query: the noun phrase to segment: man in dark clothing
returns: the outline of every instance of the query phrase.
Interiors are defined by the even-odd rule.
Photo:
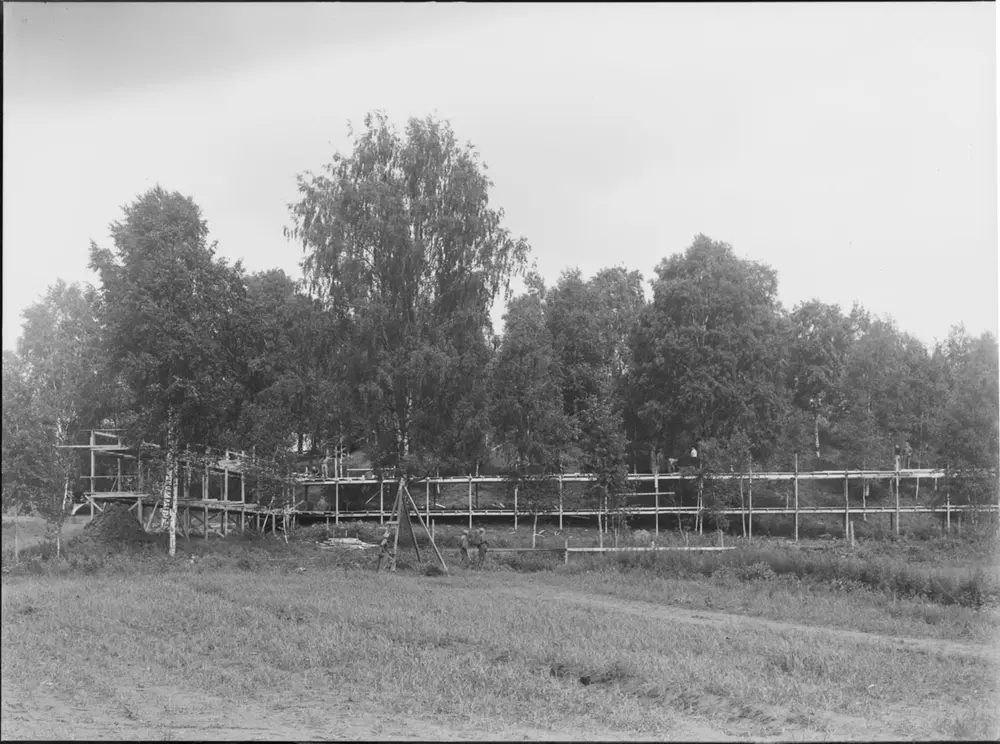
[[[460,556],[463,567],[468,567],[469,563],[469,549],[470,545],[469,530],[462,530],[460,542]]]
[[[392,533],[386,527],[379,545],[380,550],[376,570],[377,574],[385,561],[390,571],[394,566],[394,561],[395,557],[393,552]]]
[[[485,536],[485,529],[481,527],[473,536],[471,541],[478,549],[478,560],[476,564],[476,568],[481,568],[484,562],[488,548],[488,543]]]

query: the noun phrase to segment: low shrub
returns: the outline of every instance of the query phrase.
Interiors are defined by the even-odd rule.
[[[645,547],[651,544],[653,537],[652,533],[642,529],[640,529],[632,532],[629,536],[628,542],[633,546]]]
[[[739,566],[737,575],[743,581],[764,581],[775,578],[777,575],[768,563],[761,561],[754,564]]]

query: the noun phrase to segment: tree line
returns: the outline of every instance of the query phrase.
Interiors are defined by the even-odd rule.
[[[932,348],[857,304],[848,312],[815,299],[786,310],[777,300],[777,272],[704,235],[656,265],[647,302],[641,273],[614,265],[589,277],[569,268],[550,286],[529,266],[530,246],[505,228],[503,210],[491,206],[487,168],[472,145],[461,145],[447,121],[411,118],[400,133],[382,113],[372,113],[352,135],[353,148],[314,173],[301,174],[285,237],[302,249],[301,280],[276,269],[251,273],[220,258],[195,200],[157,186],[136,198],[111,225],[111,247],[90,246],[89,264],[98,279],[92,287],[58,281],[26,311],[16,353],[3,353],[3,495],[5,507],[21,502],[64,508],[75,456],[55,446],[78,441],[80,431],[113,424],[132,442],[156,442],[168,458],[197,443],[256,452],[278,462],[338,445],[365,450],[378,472],[416,476],[488,470],[528,482],[553,472],[593,472],[605,493],[622,492],[628,471],[665,470],[697,451],[699,467],[789,469],[797,452],[805,468],[892,467],[896,452],[912,466],[966,470],[998,467],[998,345],[992,333],[971,337],[960,325]],[[491,327],[490,310],[496,300],[506,303],[502,333]],[[514,277],[523,277],[525,292],[511,292]]]

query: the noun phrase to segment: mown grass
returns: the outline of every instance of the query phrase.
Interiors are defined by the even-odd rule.
[[[486,566],[523,572],[558,572],[560,582],[572,575],[597,577],[573,580],[595,591],[663,603],[704,603],[720,610],[764,615],[768,617],[868,631],[986,641],[995,637],[1000,621],[996,608],[1000,591],[996,567],[984,562],[992,543],[969,544],[949,539],[935,542],[867,543],[853,551],[840,544],[820,551],[799,550],[778,541],[762,541],[723,553],[629,553],[604,555],[572,555],[570,566],[563,566],[561,553],[491,554]],[[287,542],[280,537],[248,533],[223,540],[178,540],[181,561],[198,561],[199,571],[234,569],[252,572],[273,568],[288,572],[309,568],[374,568],[376,557],[373,551],[318,551],[314,543],[330,534],[350,535],[375,543],[382,531],[378,525],[358,522],[331,529],[318,525],[294,531]],[[173,570],[177,562],[167,559],[162,537],[141,550],[100,550],[74,539],[67,544],[62,560],[54,560],[54,546],[47,543],[23,550],[21,562],[14,566],[9,553],[3,555],[4,572],[22,575],[125,575]],[[457,549],[460,528],[452,527],[438,535],[438,544],[453,570],[459,570]],[[661,532],[656,544],[699,544],[709,539]],[[531,540],[529,536],[493,531],[489,536],[493,545]],[[628,543],[646,543],[651,536],[633,532]],[[400,564],[413,563],[413,554],[403,551]],[[575,545],[584,541],[577,531]]]
[[[583,604],[543,601],[552,590],[547,581],[511,573],[470,572],[434,579],[406,573],[390,575],[347,569],[288,571],[286,561],[249,572],[206,567],[207,560],[175,561],[169,571],[128,576],[6,577],[2,602],[3,677],[5,688],[30,690],[46,679],[56,691],[86,690],[89,697],[120,696],[145,681],[167,679],[226,698],[275,707],[307,703],[333,735],[337,722],[323,719],[323,702],[351,698],[389,714],[430,717],[445,723],[482,725],[484,736],[527,725],[544,730],[589,730],[665,738],[682,736],[688,720],[699,720],[727,733],[782,737],[793,731],[802,738],[997,736],[995,667],[983,659],[913,651],[760,628],[722,634],[715,628],[666,623],[659,617]]]

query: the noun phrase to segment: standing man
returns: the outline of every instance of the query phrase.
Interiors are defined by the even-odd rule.
[[[376,571],[378,574],[383,564],[385,560],[390,571],[394,568],[394,561],[395,557],[392,548],[392,535],[389,529],[385,528],[382,538],[379,544],[380,549]]]
[[[462,530],[460,542],[460,556],[463,567],[468,567],[470,561],[469,554],[470,541],[469,530]]]
[[[478,549],[478,557],[477,568],[482,568],[488,548],[488,543],[485,536],[485,528],[480,527],[476,535],[476,542]]]

